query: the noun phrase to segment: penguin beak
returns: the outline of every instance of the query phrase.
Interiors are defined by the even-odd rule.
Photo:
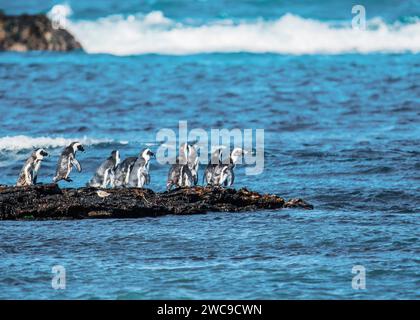
[[[149,153],[149,154],[152,158],[156,158],[155,154],[152,152]]]
[[[44,150],[43,152],[42,150],[41,155],[45,157],[50,155],[46,152]]]
[[[78,150],[82,151],[83,153],[85,151],[84,147],[80,145],[79,147],[78,145]]]

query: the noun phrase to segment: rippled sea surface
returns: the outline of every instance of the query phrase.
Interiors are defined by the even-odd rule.
[[[65,221],[0,221],[0,299],[387,299],[420,298],[420,13],[420,0],[398,1],[365,0],[367,32],[358,32],[351,27],[353,1],[246,1],[92,0],[0,1],[0,7],[6,14],[61,12],[60,23],[76,36],[86,51],[69,53],[0,53],[0,184],[14,184],[25,160],[34,148],[45,147],[51,154],[42,165],[39,177],[41,183],[51,182],[58,156],[64,147],[74,140],[82,142],[87,152],[78,154],[83,173],[72,172],[73,184],[60,182],[60,187],[83,187],[99,164],[116,148],[123,158],[137,155],[145,146],[157,150],[156,132],[164,127],[177,131],[179,120],[188,121],[188,129],[265,129],[265,160],[263,174],[247,177],[244,166],[237,167],[235,186],[279,195],[285,198],[300,197],[314,205],[313,211],[288,209],[272,211],[228,213],[136,219]],[[168,166],[152,162],[150,189],[164,191]],[[52,289],[52,266],[66,267],[66,290]],[[366,290],[352,289],[353,266],[363,266],[366,271]]]
[[[25,54],[1,53],[0,58],[0,105],[1,115],[0,138],[0,183],[13,184],[32,146],[46,145],[52,156],[44,162],[40,172],[40,182],[49,182],[53,175],[57,156],[68,140],[79,139],[85,143],[87,151],[78,155],[84,169],[81,174],[73,173],[74,183],[60,186],[75,187],[84,185],[96,167],[112,149],[119,149],[123,157],[135,155],[147,144],[154,148],[156,132],[162,128],[177,129],[179,120],[187,120],[189,128],[261,128],[265,130],[265,171],[259,176],[246,176],[243,167],[238,167],[236,187],[245,186],[257,191],[276,193],[286,198],[301,197],[316,206],[314,211],[290,210],[235,213],[213,213],[195,216],[173,216],[132,220],[46,221],[0,222],[0,298],[116,298],[120,299],[141,298],[248,298],[288,299],[315,298],[420,298],[419,218],[420,190],[420,125],[419,120],[420,86],[420,64],[417,54],[384,55],[294,56],[238,54],[215,54],[188,56],[160,56],[154,55],[119,57],[106,55],[29,53]],[[51,289],[52,265],[64,265],[67,272],[67,288],[61,292]],[[163,191],[168,167],[153,163],[151,189]],[[354,290],[351,285],[353,265],[363,265],[366,269],[366,290]]]

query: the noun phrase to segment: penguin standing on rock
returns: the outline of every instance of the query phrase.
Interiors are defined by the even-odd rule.
[[[128,177],[128,186],[131,187],[142,188],[146,184],[150,184],[150,178],[149,171],[150,159],[155,156],[153,152],[149,148],[143,149],[139,156],[134,163]]]
[[[88,186],[96,188],[105,188],[109,185],[114,188],[114,180],[115,170],[120,160],[119,151],[115,150],[111,152],[111,154],[99,167],[90,181],[89,180]]]
[[[198,173],[199,163],[199,159],[195,145],[187,145],[188,153],[187,159],[188,165],[189,168],[193,178],[193,182],[196,186],[198,182]]]
[[[41,165],[41,163],[45,156],[48,156],[48,153],[43,149],[38,149],[33,151],[31,155],[27,160],[24,165],[21,171],[16,185],[19,186],[28,186],[36,184],[37,179],[37,175]]]
[[[211,155],[211,160],[208,164],[205,170],[203,177],[203,183],[207,185],[211,185],[213,182],[213,177],[216,173],[216,169],[221,165],[222,161],[222,147],[218,147]]]
[[[119,164],[117,166],[115,170],[114,177],[114,186],[117,187],[124,187],[128,186],[130,173],[137,159],[137,157],[128,157],[123,161]]]
[[[233,185],[235,176],[234,174],[234,170],[237,164],[241,157],[248,153],[247,152],[241,148],[236,148],[234,149],[233,149],[230,155],[230,160],[229,164],[222,164],[221,167],[221,172],[220,179],[218,184],[220,185],[229,186]]]
[[[212,165],[208,171],[206,168],[206,172],[204,178],[208,185],[221,186],[229,186],[233,185],[235,177],[234,172],[235,167],[239,160],[243,155],[247,153],[246,151],[241,148],[235,148],[231,153],[229,159],[229,163],[225,164],[222,163],[221,158],[219,164],[214,166]]]
[[[170,169],[168,174],[167,185],[167,191],[170,191],[174,187],[189,187],[193,185],[196,180],[190,168],[190,164],[194,164],[194,161],[190,161],[189,165],[189,144],[183,143],[180,147],[179,153],[179,157],[177,158],[176,163],[172,165]]]
[[[72,142],[69,146],[64,149],[61,155],[57,164],[55,177],[53,178],[53,182],[55,183],[62,180],[69,182],[73,181],[69,177],[69,176],[74,165],[79,172],[83,171],[80,164],[76,158],[76,151],[84,151],[83,146],[78,142]]]
[[[150,161],[151,157],[154,157],[154,153],[149,149],[144,149],[138,157],[128,157],[117,166],[115,170],[115,174],[114,183],[115,187],[143,187],[144,184],[150,183],[149,166]]]

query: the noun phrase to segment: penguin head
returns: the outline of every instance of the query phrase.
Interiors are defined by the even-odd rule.
[[[187,144],[187,151],[188,157],[193,156],[194,158],[197,154],[197,151],[195,147],[195,145]]]
[[[151,160],[149,159],[156,156],[155,155],[149,148],[148,148],[144,149],[141,153],[141,157],[147,161]]]
[[[241,148],[234,148],[231,153],[230,157],[233,164],[236,164],[242,156],[249,153]]]
[[[111,157],[114,161],[116,166],[117,165],[118,165],[120,161],[119,151],[117,150],[113,150],[111,153]]]
[[[74,153],[76,153],[76,151],[80,151],[84,152],[85,150],[83,146],[78,142],[75,142],[71,143],[71,145],[73,149]]]
[[[188,144],[187,148],[188,150],[188,163],[190,163],[194,166],[197,167],[199,163],[199,158],[198,153],[196,148],[196,144],[190,145],[192,144]]]
[[[41,148],[42,149],[38,149],[34,152],[35,154],[36,161],[37,160],[41,160],[45,157],[49,155],[48,154],[45,150]]]

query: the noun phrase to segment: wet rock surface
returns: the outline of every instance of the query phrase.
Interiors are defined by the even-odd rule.
[[[280,197],[275,195],[255,193],[244,188],[239,190],[207,187],[198,187],[179,189],[168,192],[156,193],[149,189],[112,189],[100,190],[92,188],[68,189],[61,189],[55,184],[49,184],[26,187],[14,187],[0,186],[0,220],[9,220],[32,219],[38,220],[49,219],[115,218],[134,218],[166,215],[171,214],[181,215],[196,214],[202,214],[208,212],[227,212],[254,211],[264,209],[296,208],[313,209],[313,206],[300,199],[294,199],[287,201]]]
[[[0,51],[20,51],[22,52],[34,50],[47,51],[68,51],[82,49],[80,43],[67,31],[63,29],[54,29],[51,22],[45,14],[31,15],[22,14],[24,15],[12,16],[6,15],[0,11]]]

